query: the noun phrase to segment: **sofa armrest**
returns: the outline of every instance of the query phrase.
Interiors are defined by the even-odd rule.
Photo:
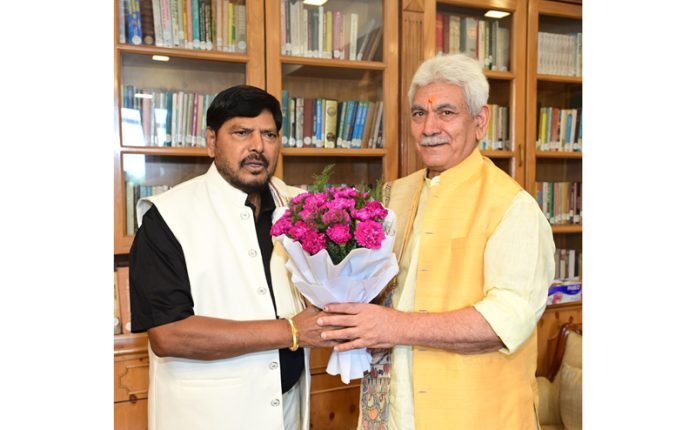
[[[538,412],[540,425],[562,425],[560,413],[560,387],[559,378],[555,378],[553,383],[545,377],[536,377],[539,395],[539,407]]]

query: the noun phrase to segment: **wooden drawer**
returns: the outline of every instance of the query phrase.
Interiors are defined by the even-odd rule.
[[[138,400],[147,398],[149,382],[149,361],[147,355],[138,354],[140,355],[126,355],[114,357],[114,402],[121,402],[125,401],[134,402]]]
[[[114,403],[114,430],[147,430],[147,398],[133,402],[129,401]]]
[[[326,373],[326,367],[332,351],[330,348],[313,348],[310,353],[311,385],[310,410],[310,428],[317,430],[354,430],[357,426],[359,407],[360,379],[353,380],[348,384],[343,384],[338,375],[334,376]]]

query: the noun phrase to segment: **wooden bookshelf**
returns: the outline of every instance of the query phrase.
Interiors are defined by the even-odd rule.
[[[341,11],[344,17],[351,12],[359,15],[358,33],[362,35],[369,18],[382,19],[382,49],[371,62],[337,58],[320,58],[298,55],[287,55],[282,52],[280,31],[269,31],[266,35],[266,66],[267,90],[280,100],[285,89],[290,97],[323,98],[340,101],[355,100],[384,101],[383,120],[384,148],[354,149],[328,148],[284,147],[281,152],[277,174],[289,183],[295,185],[311,183],[313,174],[318,174],[326,164],[337,164],[332,181],[338,183],[357,184],[363,181],[373,185],[377,179],[391,180],[396,179],[398,171],[397,163],[399,142],[397,121],[399,105],[392,100],[397,100],[398,86],[398,41],[397,0],[378,2],[363,0],[357,1],[333,0],[322,6],[321,13]],[[281,0],[266,0],[266,28],[281,29]],[[360,165],[349,169],[339,168],[346,164]]]
[[[539,62],[539,32],[568,35],[582,32],[582,5],[542,0],[529,0],[527,20],[528,37],[527,41],[526,148],[525,173],[525,187],[532,195],[536,194],[536,183],[541,182],[575,182],[582,183],[582,152],[570,151],[544,151],[537,148],[540,106],[551,106],[563,109],[577,109],[582,107],[582,76],[577,76],[577,70],[567,70],[565,75],[538,73],[537,66]],[[552,228],[557,249],[574,249],[576,253],[582,253],[582,224],[555,224]],[[576,319],[581,315],[582,302],[571,305]],[[558,309],[558,306],[551,306],[547,312]],[[581,279],[583,273],[578,273]]]
[[[131,164],[136,165],[139,173],[145,172],[145,177],[142,181],[143,185],[172,185],[205,172],[210,162],[204,147],[166,147],[135,145],[125,135],[122,125],[122,111],[124,104],[122,97],[124,87],[130,85],[139,88],[148,88],[166,91],[179,91],[214,94],[232,85],[245,83],[265,88],[264,28],[263,4],[255,1],[246,1],[246,53],[186,49],[179,47],[161,47],[153,45],[119,43],[119,1],[114,1],[114,134],[114,254],[128,254],[134,234],[127,230],[126,210],[127,190],[126,184],[128,161],[133,160]],[[167,62],[152,61],[153,54],[170,58]],[[156,168],[159,172],[156,178],[148,172]]]

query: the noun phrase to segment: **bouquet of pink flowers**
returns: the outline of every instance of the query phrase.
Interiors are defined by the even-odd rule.
[[[398,264],[392,251],[395,237],[395,216],[367,192],[348,187],[328,188],[320,186],[319,191],[302,193],[291,200],[288,208],[277,208],[274,216],[275,222],[270,233],[282,243],[289,256],[287,267],[292,275],[292,281],[298,289],[311,303],[320,308],[330,303],[369,302],[381,291],[398,272]],[[340,373],[343,383],[362,377],[364,371],[369,369],[371,358],[366,349],[331,354],[326,372],[335,375]]]

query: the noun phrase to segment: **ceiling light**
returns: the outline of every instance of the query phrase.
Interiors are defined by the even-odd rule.
[[[157,55],[153,55],[152,58],[155,61],[160,61],[165,62],[169,61],[169,57],[167,56]]]
[[[317,6],[321,6],[326,3],[327,0],[303,0],[303,3],[309,5]]]
[[[497,19],[503,18],[511,14],[509,12],[493,10],[490,10],[484,14],[485,17]]]

